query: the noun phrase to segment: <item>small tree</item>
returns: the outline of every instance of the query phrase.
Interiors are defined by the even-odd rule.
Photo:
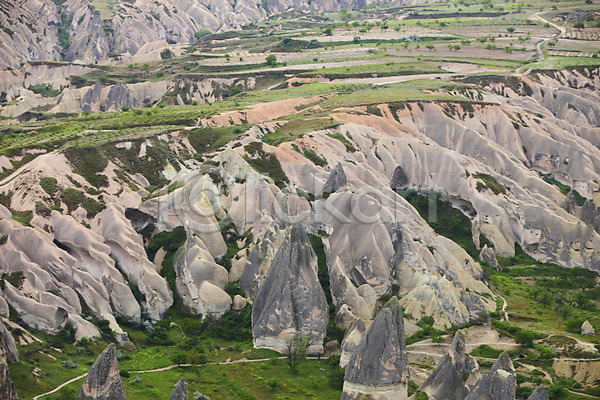
[[[426,47],[428,49],[431,51],[435,49],[435,46],[432,44],[427,44]]]
[[[534,333],[530,331],[526,330],[520,330],[515,336],[515,341],[519,344],[520,344],[524,347],[533,347]]]
[[[287,359],[287,363],[292,373],[296,374],[298,371],[297,369],[299,364],[305,359],[308,349],[312,343],[312,339],[308,335],[302,334],[297,334],[288,341],[286,348],[285,354]]]
[[[507,31],[512,34],[513,33],[515,32],[515,28],[513,27],[507,27]]]
[[[277,63],[277,59],[276,55],[272,54],[269,54],[265,59],[266,64],[270,66],[275,66]]]
[[[574,28],[577,29],[581,29],[585,28],[585,26],[583,22],[578,22],[574,24]]]
[[[265,381],[265,382],[269,388],[271,388],[272,391],[275,391],[280,385],[280,383],[278,379],[274,378],[271,378]]]

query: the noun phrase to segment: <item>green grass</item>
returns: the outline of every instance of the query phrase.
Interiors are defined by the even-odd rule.
[[[242,134],[250,128],[246,125],[236,126],[215,128],[209,127],[196,128],[189,131],[188,135],[188,139],[190,143],[198,153],[209,153],[217,150]]]
[[[357,78],[364,78],[376,76],[380,77],[417,74],[438,73],[445,72],[436,65],[427,62],[417,61],[411,62],[396,62],[380,63],[368,65],[358,65],[342,67],[334,67],[319,69],[299,74],[301,76],[309,76],[320,75],[332,79]]]
[[[50,85],[46,84],[40,84],[38,85],[33,85],[28,88],[30,90],[37,94],[39,94],[43,97],[48,98],[52,98],[57,96],[62,92],[59,90],[54,90]]]
[[[308,360],[301,363],[297,376],[291,373],[284,360],[272,360],[277,354],[267,350],[253,350],[250,341],[229,341],[210,336],[210,327],[197,318],[183,317],[175,315],[172,320],[159,323],[156,329],[164,329],[164,344],[153,344],[153,334],[122,324],[137,347],[135,352],[118,347],[119,364],[128,397],[142,400],[167,398],[178,380],[185,377],[190,387],[190,397],[196,390],[208,395],[213,399],[249,398],[264,399],[293,398],[297,399],[310,398],[337,399],[341,394],[339,388],[334,388],[327,377],[337,371],[328,360]],[[49,337],[37,332],[33,332],[45,342],[19,346],[21,362],[9,365],[11,376],[21,400],[25,400],[52,389],[61,383],[88,371],[96,357],[108,345],[104,339],[81,345],[73,345],[55,341],[51,347]],[[185,362],[190,362],[193,353],[199,352],[203,355],[202,362],[210,363],[246,359],[267,359],[261,362],[224,365],[207,365],[146,374],[132,372],[138,370],[146,370],[160,368],[173,364],[174,355],[183,354]],[[79,380],[47,398],[55,400],[74,399],[81,388],[83,380]],[[277,379],[280,384],[274,392],[266,384],[267,379]],[[73,360],[77,365],[76,369],[62,366],[64,360]],[[185,340],[178,327],[169,325],[171,321],[181,325],[186,336]],[[32,368],[40,368],[39,378],[31,374]],[[142,380],[137,383],[131,382],[138,374]],[[60,347],[60,352],[52,347]]]
[[[279,188],[283,188],[289,181],[289,180],[282,168],[280,163],[275,154],[265,152],[263,149],[263,144],[259,142],[253,142],[244,147],[249,155],[244,157],[247,162],[259,173],[269,176]]]
[[[588,66],[588,67],[600,65],[600,62],[598,58],[586,57],[558,56],[548,56],[541,62],[532,63],[528,68],[531,68],[533,70],[546,70],[563,69],[573,67]]]
[[[318,130],[323,130],[333,128],[339,124],[333,121],[329,118],[306,118],[298,117],[290,120],[276,130],[265,135],[262,139],[265,143],[276,146],[284,142],[295,140],[298,137],[300,137],[307,133]]]

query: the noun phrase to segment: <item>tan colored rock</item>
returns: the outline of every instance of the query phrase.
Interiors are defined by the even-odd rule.
[[[236,311],[240,311],[241,310],[246,306],[247,302],[247,300],[241,296],[239,295],[235,295],[233,299],[232,310]]]
[[[581,333],[582,335],[595,336],[595,332],[593,326],[587,320],[582,324],[581,329]]]

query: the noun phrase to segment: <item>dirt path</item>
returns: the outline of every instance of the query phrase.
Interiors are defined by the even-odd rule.
[[[58,391],[64,387],[87,376],[87,373],[86,373],[71,379],[65,382],[58,386],[54,389],[50,391],[36,396],[31,399],[33,400],[37,400],[42,397],[52,394]]]
[[[503,301],[503,306],[501,310],[502,314],[503,313],[505,321],[508,322],[509,322],[508,314],[506,310],[507,305],[507,301],[506,300],[503,296],[499,295],[498,295]]]
[[[555,38],[557,39],[562,36],[566,33],[566,28],[557,25],[552,22],[548,21],[542,17],[537,13],[531,18],[541,21],[543,23],[548,24],[559,30],[560,33],[558,35],[554,35],[550,38],[543,39],[536,44],[537,60],[539,61],[543,61],[544,55],[543,51],[540,47],[545,43]]]
[[[555,28],[559,30],[559,33],[554,35],[549,38],[542,38],[536,45],[536,59],[539,63],[544,60],[544,53],[541,47],[544,44],[553,39],[557,39],[566,34],[566,28],[558,25],[545,19],[538,14],[540,13],[537,13],[532,16],[532,18],[541,22],[545,24],[548,24]],[[515,72],[517,73],[521,73],[522,69],[526,67],[525,65],[518,68]],[[524,75],[528,75],[532,69],[527,69],[524,73]]]

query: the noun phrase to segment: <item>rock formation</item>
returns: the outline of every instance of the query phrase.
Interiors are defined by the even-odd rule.
[[[448,351],[419,390],[426,393],[429,397],[438,400],[443,400],[464,399],[480,376],[478,370],[478,364],[470,355],[466,353],[466,345],[464,336],[461,332],[457,332]]]
[[[158,321],[173,302],[173,297],[166,281],[156,270],[153,263],[148,260],[141,237],[133,228],[125,216],[125,209],[117,203],[111,203],[100,213],[95,217],[93,229],[104,239],[104,243],[109,246],[111,256],[115,258],[120,268],[125,274],[130,282],[136,285],[144,297],[142,306],[153,321]]]
[[[7,363],[7,355],[6,350],[4,344],[0,341],[0,398],[4,400],[17,400],[18,398],[16,391],[10,378],[9,371]]]
[[[485,262],[492,266],[497,270],[501,270],[501,267],[498,262],[494,250],[486,245],[484,245],[479,255],[480,260]]]
[[[516,373],[512,361],[507,352],[503,352],[492,367],[491,371],[485,374],[478,380],[473,389],[464,400],[514,400],[516,392]]]
[[[536,388],[528,398],[528,400],[549,400],[549,396],[546,389],[542,387],[538,388]]]
[[[19,361],[19,355],[18,350],[16,346],[15,341],[11,333],[7,330],[1,320],[0,322],[0,341],[4,348],[7,361],[11,363],[15,363]]]
[[[393,399],[402,400],[407,398],[407,384],[409,376],[408,363],[404,333],[404,325],[402,309],[397,298],[393,297],[377,315],[347,366],[344,381],[342,400],[362,399],[367,400],[389,400]]]
[[[311,345],[308,349],[309,353],[321,353],[323,349],[323,340],[325,336],[328,317],[327,302],[317,275],[317,259],[307,235],[305,228],[300,225],[294,225],[286,229],[284,240],[276,254],[266,277],[253,303],[252,316],[252,327],[255,347],[272,349],[281,352],[285,352],[288,342],[299,334],[310,338]]]
[[[200,314],[205,316],[209,313],[218,316],[229,310],[232,303],[231,297],[223,290],[228,282],[228,273],[225,268],[217,264],[201,239],[195,236],[190,236],[184,246],[177,251],[173,264],[176,275],[176,287],[185,304]]]
[[[345,188],[347,184],[347,179],[342,166],[339,162],[331,172],[323,188],[323,193],[332,193]]]
[[[114,344],[110,344],[105,349],[98,357],[90,369],[77,399],[78,400],[125,400],[125,392],[123,383],[119,374],[118,362],[116,355],[116,348]]]
[[[582,324],[581,329],[581,333],[582,335],[595,336],[595,332],[593,326],[587,320]]]
[[[175,387],[169,399],[170,400],[187,400],[188,398],[188,385],[185,379],[181,379],[175,386]]]

